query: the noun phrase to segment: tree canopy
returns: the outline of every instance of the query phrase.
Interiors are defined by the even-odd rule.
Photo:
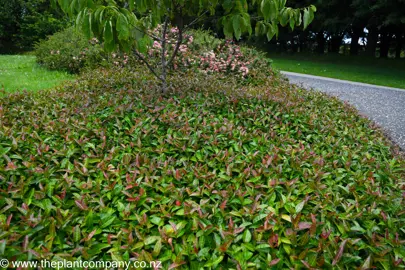
[[[205,17],[212,17],[216,15],[217,7],[220,6],[224,11],[220,16],[219,21],[226,37],[240,39],[243,34],[267,35],[268,41],[279,34],[279,26],[289,26],[292,30],[297,26],[303,25],[305,29],[313,20],[316,7],[312,5],[302,8],[292,8],[286,6],[286,0],[239,0],[235,1],[227,0],[216,0],[212,1],[206,0],[119,0],[52,0],[61,7],[64,12],[75,18],[76,25],[80,27],[89,38],[93,35],[103,41],[106,51],[112,51],[118,48],[123,51],[133,51],[162,82],[162,91],[166,92],[166,69],[172,64],[183,41],[183,32],[194,23]],[[152,41],[159,42],[162,54],[160,66],[161,70],[160,76],[142,55],[146,53]],[[170,25],[176,27],[178,32],[176,45],[170,56],[165,56],[169,53],[167,35]],[[161,24],[161,31],[157,34],[153,31]],[[255,10],[256,16],[252,17],[251,10]]]
[[[289,25],[292,29],[302,24],[306,28],[314,18],[315,6],[311,6],[297,9],[286,7],[286,0],[255,0],[251,1],[243,0],[234,1],[226,0],[217,0],[213,1],[203,0],[167,0],[163,1],[153,0],[109,1],[101,0],[97,1],[89,0],[84,1],[78,0],[55,0],[65,12],[76,18],[76,24],[81,26],[83,30],[88,36],[92,34],[104,40],[106,49],[112,51],[118,44],[123,50],[128,50],[134,41],[137,49],[142,52],[146,52],[146,44],[156,37],[150,35],[149,31],[166,20],[181,29],[187,27],[184,23],[184,18],[191,18],[197,20],[204,16],[214,16],[218,5],[222,6],[225,12],[220,20],[224,32],[227,37],[234,37],[238,40],[243,33],[262,35],[266,35],[268,39],[272,39],[279,31],[279,25],[284,26]],[[249,13],[249,9],[257,9],[258,16],[253,19]]]

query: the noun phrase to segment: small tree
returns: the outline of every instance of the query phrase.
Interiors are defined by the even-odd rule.
[[[313,20],[316,9],[313,5],[305,8],[295,9],[286,6],[286,0],[151,0],[52,0],[59,4],[63,11],[76,18],[76,25],[80,27],[89,38],[93,35],[102,40],[107,51],[112,51],[118,48],[127,52],[132,50],[137,57],[144,62],[154,75],[161,81],[163,94],[167,91],[167,71],[173,62],[183,41],[183,34],[189,27],[203,18],[214,16],[218,6],[221,5],[225,12],[220,21],[225,35],[229,38],[241,39],[242,34],[266,35],[269,40],[278,35],[278,27],[290,25],[291,29],[302,24],[306,28]],[[153,42],[159,42],[161,50],[160,71],[156,70],[148,61],[146,55],[149,45]],[[170,25],[178,27],[177,41],[172,52],[168,56],[168,47],[167,32]],[[253,18],[249,15],[249,10],[257,10],[258,15]],[[156,35],[153,31],[159,25],[161,25],[160,35]],[[185,26],[184,21],[185,17],[195,19]]]

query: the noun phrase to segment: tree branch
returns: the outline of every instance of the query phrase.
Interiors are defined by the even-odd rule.
[[[135,25],[131,24],[129,25],[131,26],[135,29],[143,33],[151,38],[160,42],[163,41],[160,38],[152,34],[148,33],[148,32],[143,30]]]
[[[182,9],[180,9],[180,12],[176,14],[176,19],[178,20],[177,25],[179,31],[175,49],[168,63],[168,66],[172,65],[173,62],[178,52],[180,46],[183,40],[183,18]]]
[[[148,68],[154,75],[156,77],[160,80],[162,81],[162,79],[153,68],[142,55],[143,54],[139,53],[135,48],[133,51],[136,56],[144,63],[145,63]]]
[[[184,27],[184,31],[186,30],[196,23],[207,13],[208,13],[208,10],[207,10],[200,15],[194,20],[185,26]]]
[[[162,33],[162,40],[161,44],[162,50],[161,62],[162,66],[162,73],[161,77],[162,85],[162,92],[165,93],[167,89],[166,72],[166,36],[168,25],[168,18],[166,15]]]

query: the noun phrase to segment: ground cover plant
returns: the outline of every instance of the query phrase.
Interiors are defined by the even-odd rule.
[[[30,55],[0,55],[0,89],[6,92],[11,92],[21,90],[35,91],[55,87],[65,81],[74,79],[74,76],[68,74],[62,71],[50,71],[37,65],[35,61],[35,57]],[[0,93],[1,96],[5,93]]]
[[[253,269],[318,268],[367,269],[375,267],[385,269],[404,268],[405,219],[404,202],[404,162],[378,130],[352,108],[322,94],[302,90],[285,82],[269,68],[264,73],[253,68],[248,73],[253,77],[226,76],[226,72],[197,72],[185,69],[168,77],[170,92],[168,97],[161,96],[158,80],[142,66],[133,68],[102,69],[82,75],[81,79],[59,90],[11,94],[0,99],[0,256],[12,260],[64,259],[71,260],[162,260],[164,269]]]
[[[327,55],[307,54],[295,54],[291,55],[285,54],[274,54],[270,53],[269,55],[273,61],[273,65],[280,70],[295,72],[320,76],[372,84],[400,88],[405,89],[405,82],[404,78],[405,70],[405,62],[401,59],[372,59],[360,56],[349,56],[334,54]]]

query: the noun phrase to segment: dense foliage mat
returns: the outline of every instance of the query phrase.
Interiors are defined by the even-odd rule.
[[[276,75],[254,87],[240,85],[236,80],[215,74],[182,74],[170,78],[173,92],[165,98],[155,93],[154,79],[142,70],[117,69],[111,71],[99,70],[62,89],[35,93],[16,93],[0,99],[0,256],[14,260],[37,259],[129,260],[162,260],[164,268],[194,269],[209,268],[225,269],[314,268],[368,269],[373,267],[388,269],[405,267],[404,161],[396,155],[382,134],[352,108],[322,94],[301,90],[282,81]]]

